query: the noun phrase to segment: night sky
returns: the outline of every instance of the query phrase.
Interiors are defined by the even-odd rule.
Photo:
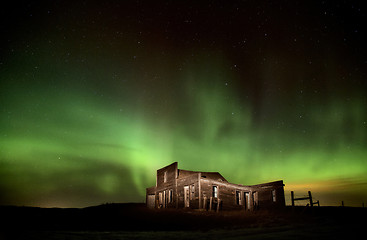
[[[101,1],[97,4],[87,1],[50,1],[46,3],[16,3],[1,7],[0,84],[0,204],[52,207],[83,207],[109,202],[145,202],[145,188],[155,185],[156,170],[175,161],[183,170],[218,171],[231,182],[247,185],[284,179],[287,203],[290,190],[294,190],[296,195],[305,195],[309,189],[322,205],[340,205],[343,199],[345,206],[362,206],[362,202],[367,203],[367,59],[366,8],[359,1],[289,1]]]

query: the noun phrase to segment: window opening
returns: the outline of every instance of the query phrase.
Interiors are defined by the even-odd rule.
[[[213,186],[213,197],[216,198],[218,197],[218,186]]]
[[[171,189],[169,190],[168,191],[168,203],[172,203],[173,201],[173,190]]]
[[[190,200],[192,200],[194,198],[195,194],[195,185],[193,184],[189,187],[191,188],[190,195]]]
[[[276,189],[272,190],[272,198],[273,202],[276,202],[276,190],[274,190]]]
[[[237,190],[236,191],[236,203],[237,205],[241,205],[241,192]]]

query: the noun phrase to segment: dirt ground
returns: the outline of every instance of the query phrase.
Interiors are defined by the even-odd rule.
[[[214,229],[206,231],[130,231],[110,231],[106,232],[102,231],[29,231],[22,234],[8,235],[5,239],[35,239],[62,240],[66,239],[75,240],[97,240],[104,239],[108,240],[131,239],[216,239],[287,239],[291,240],[298,239],[357,239],[361,233],[360,229],[355,229],[352,231],[349,229],[345,231],[335,226],[312,226],[312,229],[308,226],[300,226],[296,227],[286,226],[281,227],[267,227],[231,229]]]
[[[171,211],[148,210],[142,205],[120,205],[106,205],[82,209],[53,209],[6,207],[0,207],[3,217],[8,220],[0,234],[0,239],[41,239],[60,240],[105,239],[109,240],[130,239],[293,239],[355,239],[365,234],[367,208],[316,207],[312,208],[303,207],[293,208],[288,207],[282,210],[272,211],[267,210],[252,212],[225,212]]]

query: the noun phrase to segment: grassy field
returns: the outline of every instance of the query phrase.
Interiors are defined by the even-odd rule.
[[[366,224],[366,208],[318,207],[311,208],[307,207],[286,208],[282,210],[272,211],[261,210],[254,212],[210,212],[162,210],[147,210],[143,204],[108,204],[99,206],[79,209],[12,207],[0,207],[2,218],[6,220],[0,235],[0,239],[68,239],[72,240],[87,239],[165,239],[293,239],[353,239],[364,235]]]

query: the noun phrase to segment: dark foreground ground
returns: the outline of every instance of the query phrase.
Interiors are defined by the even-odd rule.
[[[254,212],[201,212],[197,211],[151,210],[146,209],[144,204],[137,204],[110,204],[80,209],[42,208],[1,206],[0,213],[2,221],[0,233],[0,239],[68,239],[72,240],[89,239],[105,239],[109,240],[128,239],[293,239],[357,239],[365,237],[367,226],[367,208],[329,207],[300,207],[292,208],[288,207],[282,210],[272,211],[261,210]]]

